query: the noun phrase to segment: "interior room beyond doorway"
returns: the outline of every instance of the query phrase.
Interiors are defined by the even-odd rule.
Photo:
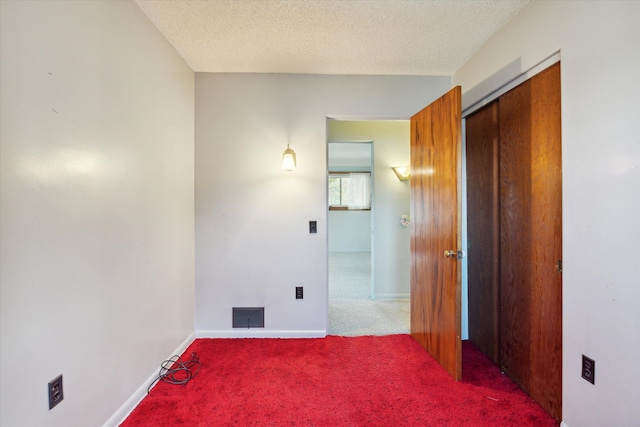
[[[328,177],[333,173],[371,173],[371,209],[330,209],[328,215],[329,285],[329,335],[380,335],[402,333],[409,333],[409,287],[410,265],[409,228],[403,218],[409,214],[409,182],[399,180],[392,170],[392,166],[405,166],[409,164],[409,121],[346,121],[329,119],[327,123],[328,159]]]

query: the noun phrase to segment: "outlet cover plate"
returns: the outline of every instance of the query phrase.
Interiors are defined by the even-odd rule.
[[[63,400],[63,379],[62,374],[57,377],[48,383],[49,411]]]
[[[592,359],[582,354],[582,378],[591,383],[595,385],[595,361]]]

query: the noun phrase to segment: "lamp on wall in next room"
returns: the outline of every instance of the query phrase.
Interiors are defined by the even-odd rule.
[[[392,167],[392,168],[398,177],[401,181],[405,181],[410,179],[410,171],[409,167],[405,166],[399,166],[395,167]]]
[[[287,148],[283,154],[282,160],[282,164],[281,168],[287,171],[291,171],[295,170],[296,166],[296,153],[290,148],[288,143]]]

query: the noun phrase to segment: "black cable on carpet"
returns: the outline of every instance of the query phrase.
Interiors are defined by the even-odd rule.
[[[157,381],[163,381],[172,384],[182,385],[187,383],[200,371],[201,363],[195,352],[191,353],[191,354],[191,359],[185,362],[181,360],[180,356],[176,355],[173,356],[169,359],[164,361],[161,365],[158,377],[149,385],[147,392],[148,394]]]

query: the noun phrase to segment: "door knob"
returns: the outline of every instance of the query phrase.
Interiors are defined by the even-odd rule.
[[[454,250],[445,250],[444,252],[444,256],[447,257],[455,257],[457,256],[457,252]]]

